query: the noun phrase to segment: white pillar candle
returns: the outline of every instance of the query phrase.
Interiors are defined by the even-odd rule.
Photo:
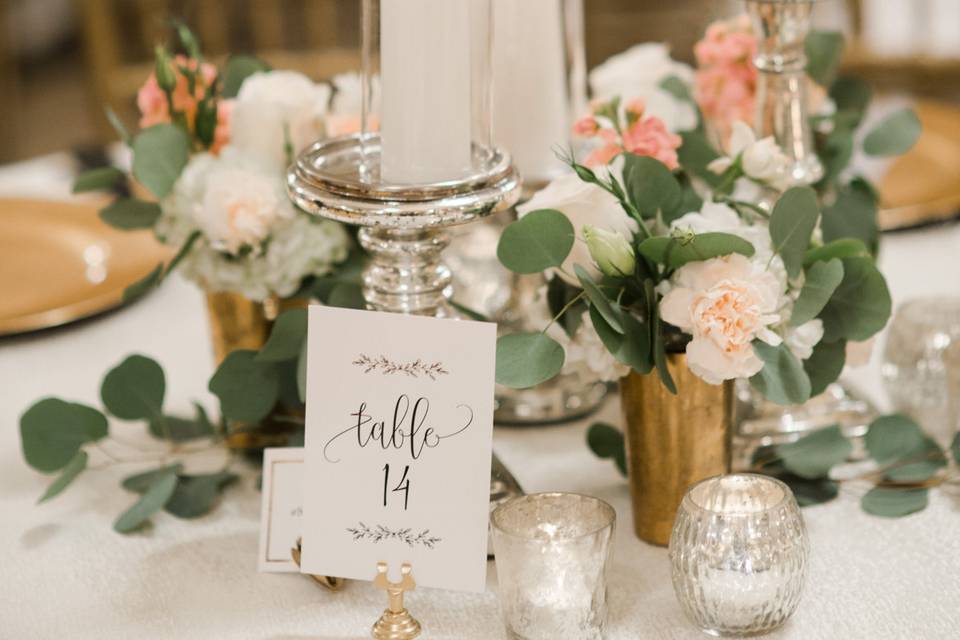
[[[556,158],[556,148],[568,148],[573,121],[567,87],[565,52],[561,0],[494,0],[494,138],[497,145],[509,151],[524,181],[546,181],[562,171],[564,165]]]
[[[925,43],[925,51],[934,57],[949,58],[955,58],[960,57],[960,0],[927,0],[927,25]]]
[[[404,184],[429,183],[459,178],[468,173],[471,165],[471,44],[470,3],[465,0],[381,0],[380,10],[381,46],[381,178],[384,182]]]
[[[917,52],[917,26],[921,4],[915,0],[864,0],[862,6],[863,38],[868,50],[876,55],[889,57],[908,56]]]

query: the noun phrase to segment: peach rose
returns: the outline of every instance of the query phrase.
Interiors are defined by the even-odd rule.
[[[660,304],[661,318],[692,336],[686,351],[687,364],[695,374],[711,384],[718,384],[726,380],[750,377],[762,370],[763,363],[754,353],[753,342],[758,339],[772,345],[779,345],[783,340],[769,328],[782,320],[777,312],[781,291],[781,284],[774,275],[738,254],[688,264],[678,269],[673,278],[674,287],[665,295]]]

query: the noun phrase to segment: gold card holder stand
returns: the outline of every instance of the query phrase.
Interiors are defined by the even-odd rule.
[[[343,578],[310,574],[305,574],[319,584],[332,591],[338,591],[346,584],[346,580]],[[301,539],[298,538],[295,547],[291,548],[291,556],[298,567],[300,566],[301,552]]]
[[[412,640],[421,634],[421,625],[405,608],[403,602],[404,592],[413,591],[416,585],[411,573],[411,566],[408,562],[401,565],[401,582],[390,582],[387,576],[388,564],[380,561],[377,566],[377,575],[373,582],[374,586],[386,590],[388,597],[388,606],[372,629],[372,639],[377,640]]]

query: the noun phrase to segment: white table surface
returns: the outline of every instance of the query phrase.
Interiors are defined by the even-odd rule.
[[[384,595],[365,583],[351,583],[342,593],[328,593],[301,576],[256,573],[259,502],[251,469],[212,514],[193,521],[179,520],[164,513],[155,516],[153,528],[126,537],[111,531],[112,520],[134,499],[117,482],[135,469],[118,467],[88,473],[62,495],[45,505],[35,505],[49,480],[26,466],[20,452],[18,417],[33,401],[50,394],[97,405],[101,375],[131,352],[145,353],[161,362],[167,374],[167,409],[187,413],[192,399],[217,406],[205,387],[213,367],[202,295],[189,284],[175,277],[140,303],[97,319],[59,330],[0,341],[0,639],[156,639],[360,640],[384,607]],[[960,500],[934,490],[926,511],[893,521],[863,514],[857,503],[861,490],[851,487],[832,503],[804,509],[812,545],[809,580],[799,611],[786,627],[768,637],[780,639],[954,639],[960,637]],[[495,448],[528,491],[569,490],[595,495],[611,502],[619,513],[615,558],[610,580],[610,640],[704,638],[685,620],[673,593],[666,550],[646,545],[632,535],[626,483],[608,462],[595,459],[584,444],[586,422],[539,429],[496,429]],[[916,295],[960,295],[960,227],[954,225],[888,236],[881,259],[897,301]],[[410,608],[425,626],[424,638],[456,640],[504,638],[497,605],[495,568],[490,562],[487,593],[471,595],[423,589],[407,597]],[[58,156],[0,170],[0,195],[66,196],[72,166],[68,159]],[[882,405],[883,396],[876,365],[854,372],[851,380]],[[597,418],[619,423],[617,400],[609,401]],[[138,426],[111,424],[113,430],[136,438]]]

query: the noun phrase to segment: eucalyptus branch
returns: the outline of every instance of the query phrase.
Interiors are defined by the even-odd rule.
[[[545,334],[563,315],[586,295],[585,291],[580,291],[577,295],[568,302],[551,320],[541,332],[541,333]]]

